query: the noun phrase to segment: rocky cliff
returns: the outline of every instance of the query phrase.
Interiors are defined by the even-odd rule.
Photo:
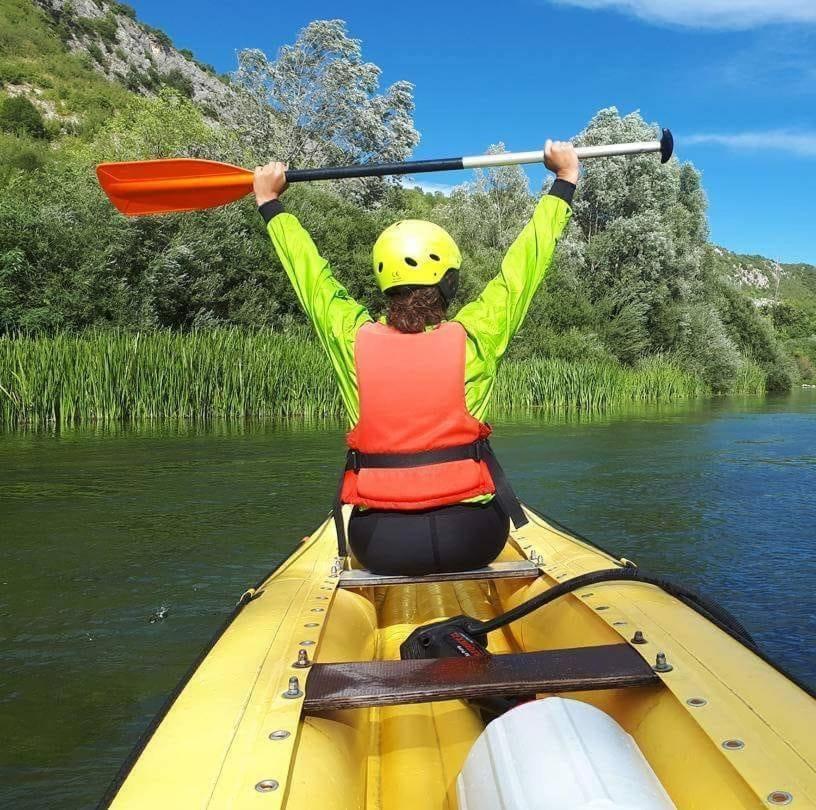
[[[173,87],[193,99],[210,119],[227,120],[238,107],[238,99],[227,78],[217,75],[213,68],[198,61],[190,51],[176,49],[166,33],[138,21],[131,6],[111,0],[34,0],[53,20],[64,43],[71,51],[88,55],[90,64],[107,78],[122,83],[130,90],[143,94],[155,94],[164,85]]]

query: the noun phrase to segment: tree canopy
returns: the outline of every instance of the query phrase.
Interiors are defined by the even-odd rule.
[[[206,212],[129,220],[116,213],[97,186],[92,168],[99,161],[182,155],[212,157],[250,165],[273,156],[302,165],[405,159],[417,143],[411,85],[400,81],[380,93],[379,68],[363,59],[361,43],[350,37],[342,20],[313,21],[273,59],[256,50],[242,51],[233,83],[243,100],[244,116],[236,128],[215,126],[188,97],[185,88],[165,88],[155,98],[131,95],[92,128],[59,138],[47,157],[7,161],[0,198],[0,332],[56,331],[111,326],[137,330],[206,328],[227,325],[286,329],[304,318],[271,249],[263,225],[250,200]],[[516,358],[611,359],[632,367],[660,355],[699,375],[713,391],[729,391],[746,375],[760,369],[771,386],[785,388],[796,376],[792,355],[805,375],[815,362],[813,314],[797,305],[759,310],[717,266],[708,239],[705,196],[697,169],[674,159],[662,166],[652,155],[587,161],[573,206],[573,219],[560,244],[553,267],[511,352]],[[519,166],[480,171],[447,196],[380,182],[354,185],[325,183],[291,188],[284,199],[287,209],[298,215],[349,291],[377,310],[381,302],[370,277],[370,248],[381,228],[402,217],[428,218],[448,228],[463,248],[464,263],[458,307],[499,270],[503,254],[538,202]],[[637,113],[622,115],[611,107],[596,114],[575,142],[592,144],[652,138],[656,130]],[[0,121],[27,121],[0,146],[13,149],[41,135],[29,108],[6,99]]]

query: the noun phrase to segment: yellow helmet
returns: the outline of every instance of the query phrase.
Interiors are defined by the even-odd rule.
[[[425,286],[439,286],[445,300],[449,302],[455,294],[461,262],[461,254],[453,238],[441,227],[428,221],[408,219],[396,222],[384,230],[375,242],[372,253],[374,275],[380,289],[384,292],[398,287]]]

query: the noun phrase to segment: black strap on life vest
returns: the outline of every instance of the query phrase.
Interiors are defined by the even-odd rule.
[[[416,453],[364,453],[351,449],[347,453],[345,465],[341,473],[333,507],[333,516],[338,542],[338,554],[346,557],[347,551],[346,533],[342,517],[342,492],[346,471],[358,472],[365,468],[395,469],[402,468],[412,468],[463,460],[484,461],[489,471],[495,487],[495,497],[500,507],[511,520],[516,530],[528,522],[525,513],[487,439],[480,439],[472,443]]]

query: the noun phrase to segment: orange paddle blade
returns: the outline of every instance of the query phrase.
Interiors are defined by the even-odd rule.
[[[239,199],[252,190],[254,172],[225,163],[199,159],[179,158],[99,164],[96,169],[99,183],[115,207],[122,213],[130,216],[199,210],[222,205]]]

